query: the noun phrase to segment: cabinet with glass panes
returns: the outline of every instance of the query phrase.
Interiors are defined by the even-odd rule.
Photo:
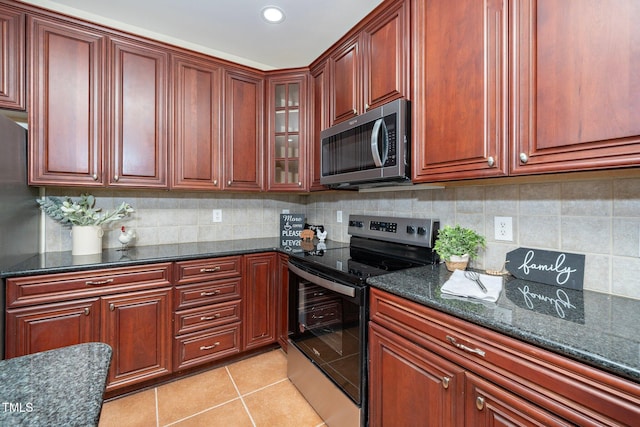
[[[288,189],[303,190],[308,187],[305,170],[305,129],[304,108],[306,100],[306,73],[297,73],[292,75],[286,74],[270,78],[269,86],[271,94],[269,125],[270,129],[269,134],[270,145],[269,150],[269,189],[287,190]]]

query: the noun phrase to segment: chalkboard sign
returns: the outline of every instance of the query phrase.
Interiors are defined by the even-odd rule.
[[[583,285],[585,262],[585,256],[580,254],[575,254],[534,249],[524,248],[519,248],[506,254],[507,263],[506,268],[516,278],[579,290],[583,290]]]
[[[305,214],[280,214],[280,245],[283,250],[288,251],[292,251],[301,247],[302,243],[301,232],[303,231],[305,223]]]

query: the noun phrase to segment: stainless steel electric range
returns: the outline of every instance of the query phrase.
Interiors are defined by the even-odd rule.
[[[324,250],[314,250],[293,254],[289,260],[289,326],[288,375],[291,380],[330,427],[367,426],[367,340],[368,294],[366,279],[393,271],[436,263],[438,258],[432,248],[439,226],[439,220],[350,215],[348,228],[350,240],[349,246]]]

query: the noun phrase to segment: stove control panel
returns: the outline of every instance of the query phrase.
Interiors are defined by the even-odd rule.
[[[439,220],[419,218],[389,217],[385,217],[362,215],[349,215],[348,231],[350,235],[400,243],[420,246],[432,248],[436,239],[439,228]]]

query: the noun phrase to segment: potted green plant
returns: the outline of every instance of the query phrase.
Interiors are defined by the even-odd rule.
[[[451,226],[446,226],[439,230],[434,249],[439,256],[444,260],[449,271],[453,271],[456,269],[466,270],[468,262],[477,258],[479,248],[485,248],[486,243],[485,238],[471,229],[462,227],[459,225]]]
[[[95,208],[95,196],[83,193],[77,201],[68,196],[60,197],[49,196],[42,199],[36,199],[41,209],[50,217],[64,225],[72,226],[72,255],[90,255],[102,252],[102,237],[104,233],[102,226],[108,223],[118,221],[130,215],[134,210],[128,203],[123,202],[112,212],[106,211],[102,213],[102,208]]]

